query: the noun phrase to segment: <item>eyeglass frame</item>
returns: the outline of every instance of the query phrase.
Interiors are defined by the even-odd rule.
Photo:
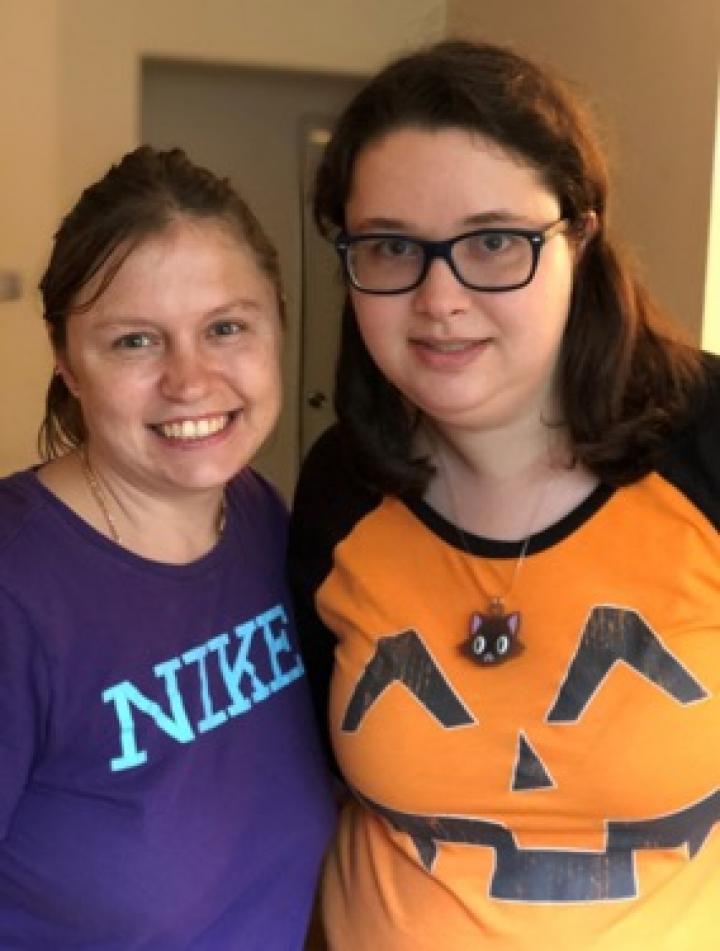
[[[446,262],[457,281],[467,289],[488,293],[502,293],[522,288],[530,284],[536,274],[541,250],[547,242],[558,234],[567,232],[573,225],[572,220],[562,216],[542,229],[531,229],[507,227],[494,227],[475,229],[444,240],[428,240],[397,232],[371,232],[353,235],[343,231],[334,238],[333,243],[341,261],[346,279],[352,288],[363,293],[375,295],[392,295],[405,293],[414,290],[423,283],[434,260],[441,259]],[[470,237],[496,234],[525,238],[531,246],[532,259],[530,273],[526,279],[516,284],[490,287],[473,284],[465,280],[459,272],[452,258],[452,248],[459,242]],[[372,239],[395,239],[406,240],[420,247],[423,253],[423,263],[417,280],[405,287],[390,290],[370,289],[358,284],[351,271],[348,262],[348,253],[353,244]]]

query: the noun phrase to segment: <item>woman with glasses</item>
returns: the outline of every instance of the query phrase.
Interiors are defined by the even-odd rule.
[[[299,482],[291,531],[291,568],[306,658],[318,709],[350,793],[325,871],[323,909],[331,948],[351,951],[500,948],[695,949],[714,947],[720,860],[720,701],[720,367],[672,330],[612,244],[606,228],[606,167],[580,108],[557,81],[525,59],[493,46],[450,41],[398,60],[373,79],[342,114],[318,172],[315,209],[318,226],[336,243],[347,285],[336,393],[338,422],[311,451]]]

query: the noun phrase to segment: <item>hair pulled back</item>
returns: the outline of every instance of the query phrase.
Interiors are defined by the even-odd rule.
[[[63,353],[66,347],[67,323],[69,315],[89,309],[106,290],[125,260],[144,239],[162,232],[180,217],[216,221],[227,226],[253,253],[258,265],[275,287],[281,316],[284,320],[284,304],[277,252],[249,207],[235,191],[228,180],[192,163],[181,149],[158,151],[146,144],[127,154],[98,181],[84,190],[78,202],[63,220],[56,234],[49,263],[39,285],[43,302],[43,313],[54,352]],[[80,406],[60,375],[56,372],[51,379],[46,398],[46,408],[38,439],[41,457],[48,460],[82,443],[86,434]],[[102,278],[90,299],[79,303],[80,292],[102,270]]]

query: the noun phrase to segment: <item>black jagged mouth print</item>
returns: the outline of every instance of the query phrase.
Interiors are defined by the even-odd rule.
[[[396,830],[409,836],[425,869],[431,872],[436,861],[440,844],[447,842],[494,849],[496,860],[489,887],[489,897],[505,901],[553,903],[596,902],[635,898],[639,895],[635,856],[640,850],[685,848],[690,859],[699,851],[713,827],[720,819],[720,790],[716,789],[705,798],[675,813],[646,820],[606,822],[606,846],[602,851],[519,848],[511,831],[501,823],[469,817],[415,815],[390,809],[355,793],[360,802],[391,824]]]

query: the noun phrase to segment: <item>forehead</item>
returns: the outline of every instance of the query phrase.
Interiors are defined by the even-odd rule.
[[[557,199],[543,182],[540,173],[533,167],[491,140],[463,129],[428,130],[415,128],[403,128],[392,132],[366,146],[357,156],[346,206],[347,223],[350,228],[384,218],[410,223],[427,218],[450,224],[474,216],[504,211],[530,220],[552,218],[558,208]]]
[[[253,251],[231,226],[219,219],[178,218],[161,231],[144,237],[137,241],[130,240],[119,246],[108,261],[83,289],[77,302],[94,301],[92,309],[100,309],[149,300],[186,297],[188,303],[200,300],[201,292],[220,294],[240,291],[263,298],[275,297],[274,286],[259,265]]]

